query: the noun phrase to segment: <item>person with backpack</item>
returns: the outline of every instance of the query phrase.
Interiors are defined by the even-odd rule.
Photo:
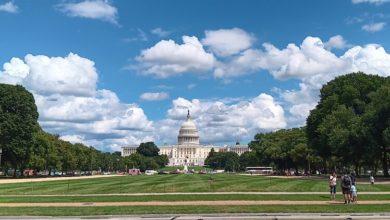
[[[350,175],[346,174],[342,176],[341,181],[341,187],[344,198],[344,204],[346,204],[350,203],[351,199],[351,191],[352,181]]]

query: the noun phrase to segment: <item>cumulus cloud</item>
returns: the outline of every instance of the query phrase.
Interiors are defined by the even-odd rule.
[[[105,0],[86,0],[81,2],[75,3],[65,3],[57,5],[57,8],[62,12],[71,17],[79,17],[92,19],[96,19],[109,22],[114,24],[118,24],[117,20],[118,14],[117,8],[112,5],[109,1]]]
[[[160,78],[165,78],[171,76],[178,75],[186,72],[199,73],[207,72],[213,68],[215,60],[213,54],[206,52],[197,37],[182,36],[183,44],[178,44],[171,40],[162,40],[152,47],[148,49],[143,50],[140,55],[136,59],[140,65],[140,71],[145,74],[149,75],[153,75]]]
[[[0,78],[0,81],[12,84],[23,84],[29,89],[38,94],[51,94],[56,93],[66,95],[70,95],[89,96],[95,93],[98,76],[93,62],[76,54],[70,53],[67,57],[49,57],[42,55],[38,55],[36,56],[29,54],[25,56],[24,61],[18,58],[12,58],[10,62],[4,64],[3,68],[4,68],[3,74]]]
[[[370,44],[362,46],[355,46],[349,49],[342,55],[338,56],[327,49],[321,39],[316,37],[306,37],[300,46],[293,44],[288,44],[286,48],[280,49],[269,43],[263,43],[264,50],[256,49],[248,50],[230,61],[219,66],[214,73],[217,77],[229,77],[236,76],[245,72],[252,72],[262,70],[268,70],[276,79],[286,79],[291,78],[306,79],[320,84],[337,75],[344,74],[354,71],[363,71],[374,74],[385,75],[388,71],[389,63],[388,59],[389,55],[382,46],[374,44]]]
[[[376,23],[372,23],[368,24],[362,26],[362,30],[372,33],[380,31],[385,27],[386,23],[384,22],[380,22]]]
[[[344,38],[340,35],[336,35],[332,37],[328,39],[328,41],[324,43],[325,47],[326,48],[330,50],[333,49],[343,49],[349,46]]]
[[[306,37],[299,47],[294,44],[289,44],[286,48],[281,50],[268,43],[263,44],[264,48],[265,48],[264,55],[261,60],[263,68],[270,71],[276,78],[305,77],[314,74],[324,74],[334,72],[345,67],[345,63],[338,59],[336,55],[326,49],[323,43],[319,38],[313,37]]]
[[[157,122],[157,126],[159,129],[159,134],[164,138],[168,138],[168,140],[163,139],[162,141],[167,142],[174,140],[177,134],[172,134],[172,127],[178,129],[180,125],[187,115],[187,109],[189,109],[201,134],[201,142],[205,143],[226,142],[231,142],[237,139],[251,139],[258,132],[270,131],[285,127],[286,123],[283,108],[270,95],[262,93],[258,96],[251,99],[236,101],[226,99],[212,100],[201,100],[197,99],[189,100],[180,97],[172,101],[172,106],[167,113],[167,119]]]
[[[325,49],[325,46],[321,39],[314,37],[306,37],[300,46],[290,43],[283,49],[279,49],[270,43],[263,43],[264,50],[258,49],[249,49],[237,56],[231,59],[229,62],[220,64],[214,72],[214,75],[221,78],[238,76],[243,74],[261,70],[268,70],[275,78],[280,79],[299,77],[305,77],[313,74],[323,74],[336,71],[345,67],[345,63],[329,50]]]
[[[214,77],[219,78],[225,79],[245,75],[262,69],[263,67],[262,65],[263,53],[261,50],[253,49],[249,49],[244,51],[238,55],[231,57],[227,61],[223,62],[217,62],[213,73]]]
[[[165,92],[159,92],[151,93],[153,92],[149,92],[141,94],[140,99],[147,101],[159,101],[164,100],[169,98],[169,94]]]
[[[24,86],[33,93],[39,112],[39,122],[44,129],[53,133],[60,134],[63,139],[75,142],[82,142],[106,150],[119,150],[123,144],[133,144],[145,140],[153,140],[153,122],[149,121],[142,108],[134,104],[130,104],[121,102],[115,93],[109,90],[100,89],[96,89],[98,76],[93,61],[72,53],[65,57],[49,57],[42,55],[27,55],[23,60],[19,58],[13,58],[7,63],[3,64],[3,69],[0,73],[0,82],[12,84],[20,84]]]
[[[237,28],[229,29],[209,30],[205,31],[205,38],[202,39],[202,44],[209,47],[211,51],[213,51],[216,55],[225,57],[226,56],[231,56],[251,47],[255,40],[255,37],[251,34],[248,33],[241,29]]]
[[[14,13],[18,13],[19,11],[19,10],[18,6],[11,1],[0,5],[0,12],[3,11],[3,12]]]

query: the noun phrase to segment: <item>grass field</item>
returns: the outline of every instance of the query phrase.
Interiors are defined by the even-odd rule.
[[[147,176],[143,175],[139,176],[122,176],[107,178],[83,179],[73,180],[42,182],[31,182],[7,184],[0,184],[0,195],[28,195],[51,194],[98,194],[121,193],[141,193],[164,192],[262,192],[324,192],[328,191],[328,182],[324,179],[296,179],[272,178],[261,176],[248,176],[228,174],[220,174],[216,175],[163,175]],[[390,191],[390,184],[374,185],[361,184],[357,187],[359,191]]]
[[[31,203],[52,202],[58,203],[61,202],[135,202],[158,201],[219,201],[221,200],[226,201],[230,200],[255,201],[269,201],[273,200],[292,201],[329,201],[329,195],[312,195],[308,194],[300,195],[250,195],[234,194],[232,195],[155,195],[133,196],[84,196],[58,196],[48,197],[26,196],[21,197],[11,196],[0,196],[0,203],[22,203],[27,202]],[[370,200],[390,200],[390,195],[359,195],[359,201]],[[341,201],[343,196],[338,194],[337,199]]]
[[[262,176],[250,176],[227,174],[218,174],[216,175],[175,175],[135,176],[123,176],[89,179],[60,180],[56,181],[16,183],[8,184],[0,184],[0,204],[35,203],[66,203],[77,202],[86,203],[111,202],[196,201],[320,201],[329,201],[329,195],[319,195],[309,192],[328,192],[328,183],[326,179],[313,178],[297,179],[273,178]],[[30,207],[26,208],[16,207],[0,207],[0,215],[45,215],[54,216],[77,215],[111,215],[134,214],[184,214],[217,213],[281,212],[336,212],[340,213],[363,212],[389,212],[390,204],[363,205],[359,204],[349,205],[332,204],[322,205],[297,205],[292,203],[291,205],[224,205],[214,206],[206,205],[188,206],[184,205],[172,206],[121,206],[93,207]],[[271,192],[271,194],[262,195],[254,194],[204,194],[182,195],[178,194],[160,195],[128,195],[124,193],[174,193],[176,192]],[[372,185],[358,184],[358,192],[390,192],[390,184]],[[359,201],[390,201],[390,194],[367,195],[363,194],[359,196]],[[280,195],[276,192],[307,192],[306,194]],[[336,200],[343,200],[339,192]],[[123,194],[121,195],[108,195],[110,194]]]
[[[52,207],[48,208],[36,207],[30,207],[23,209],[19,207],[14,207],[0,208],[0,214],[4,216],[21,216],[25,215],[32,216],[77,216],[100,215],[107,215],[148,214],[193,214],[216,213],[296,213],[361,213],[384,212],[389,212],[390,208],[390,205],[352,205],[348,206],[338,205],[312,205],[308,206],[304,205],[288,205],[284,206],[266,205],[260,206],[198,206],[194,207],[182,206],[160,206],[156,207],[152,206],[148,207],[143,206],[115,207],[110,206],[104,207]]]

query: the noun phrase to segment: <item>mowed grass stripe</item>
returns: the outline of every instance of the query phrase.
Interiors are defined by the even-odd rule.
[[[103,215],[128,215],[135,214],[139,215],[146,214],[196,214],[219,213],[290,213],[361,213],[384,212],[388,212],[390,209],[390,205],[263,205],[261,206],[255,205],[253,206],[199,206],[195,208],[188,208],[188,206],[154,206],[150,207],[146,206],[137,206],[117,207],[113,206],[101,207],[31,207],[23,209],[19,207],[0,207],[0,215],[5,216],[65,216],[80,216]]]
[[[15,194],[23,195],[36,194],[98,194],[121,193],[185,192],[283,192],[304,192],[313,191],[324,192],[328,191],[328,183],[327,179],[297,179],[275,178],[260,176],[248,176],[229,174],[205,175],[163,175],[147,176],[143,175],[139,176],[121,176],[101,178],[85,179],[65,180],[41,182],[31,182],[7,184],[0,184],[0,195]],[[366,191],[371,192],[390,191],[390,184],[375,185],[361,184],[358,187],[358,191],[362,192]],[[341,190],[338,186],[337,190]]]
[[[0,197],[0,203],[26,203],[24,202],[36,203],[47,202],[45,203],[68,202],[135,202],[158,201],[224,201],[231,200],[254,201],[281,200],[279,201],[329,201],[329,195],[242,195],[236,194],[234,195],[167,195],[145,196],[98,196],[94,197],[74,196],[41,197],[37,196],[9,197]],[[359,195],[359,201],[390,200],[390,195]],[[342,195],[337,195],[337,200],[342,202]]]

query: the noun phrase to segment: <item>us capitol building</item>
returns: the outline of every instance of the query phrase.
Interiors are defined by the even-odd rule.
[[[178,143],[174,145],[159,146],[160,152],[158,153],[167,155],[169,159],[169,163],[168,166],[181,166],[185,164],[195,166],[203,166],[204,162],[212,148],[217,152],[227,152],[229,151],[234,152],[240,155],[245,152],[250,151],[247,145],[241,145],[237,143],[233,146],[223,146],[223,147],[211,145],[201,145],[200,142],[199,132],[188,111],[187,118],[185,122],[181,126],[178,136]],[[122,156],[128,156],[136,152],[137,146],[127,146],[122,148]]]

